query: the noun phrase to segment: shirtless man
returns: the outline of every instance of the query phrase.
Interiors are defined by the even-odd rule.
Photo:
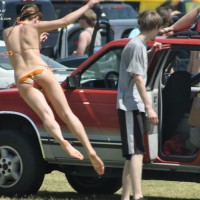
[[[80,25],[84,30],[80,33],[78,41],[77,49],[74,53],[74,55],[78,56],[86,54],[88,54],[89,48],[89,46],[91,42],[94,29],[95,23],[97,17],[95,13],[92,9],[89,9],[80,17],[79,22]],[[97,33],[94,46],[101,46],[101,36],[100,32],[97,32]]]
[[[15,72],[15,80],[21,96],[24,100],[36,113],[42,121],[47,132],[52,135],[61,146],[70,156],[81,160],[84,158],[82,154],[71,145],[63,136],[59,125],[55,119],[52,109],[48,104],[46,98],[50,101],[57,114],[68,127],[69,129],[82,144],[85,147],[92,164],[97,173],[101,176],[104,172],[104,165],[102,161],[98,156],[90,143],[83,126],[79,119],[74,115],[69,106],[62,89],[48,65],[44,62],[40,56],[40,37],[42,33],[64,27],[80,18],[82,14],[99,2],[99,0],[89,0],[88,3],[79,9],[63,17],[63,18],[51,21],[41,21],[42,15],[36,5],[32,4],[27,4],[22,8],[20,16],[17,19],[15,25],[3,31],[3,37],[8,51],[3,55],[9,55],[9,57]],[[38,89],[38,87],[42,89],[42,91]]]

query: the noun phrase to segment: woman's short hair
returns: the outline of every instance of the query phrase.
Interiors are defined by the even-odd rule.
[[[96,13],[91,9],[87,10],[81,17],[81,18],[86,20],[87,24],[88,24],[92,27],[94,27],[96,19],[97,19]]]
[[[23,6],[21,10],[21,15],[20,13],[19,20],[22,21],[27,20],[31,20],[36,17],[39,17],[40,21],[42,18],[42,14],[39,10],[38,6],[34,4],[27,4]]]
[[[158,29],[162,26],[163,22],[163,21],[160,15],[155,11],[145,11],[141,13],[140,13],[138,17],[138,23],[140,27],[140,30],[143,31],[150,31],[156,29]]]

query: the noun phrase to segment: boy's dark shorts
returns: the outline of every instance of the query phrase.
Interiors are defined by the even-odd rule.
[[[131,160],[130,159],[133,154],[144,154],[145,152],[144,139],[143,140],[144,134],[144,133],[146,130],[146,120],[145,113],[138,110],[129,111],[125,111],[120,109],[118,109],[118,113],[120,128],[122,144],[122,150],[123,158],[124,156],[127,160]]]

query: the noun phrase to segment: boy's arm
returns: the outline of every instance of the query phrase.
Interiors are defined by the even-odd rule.
[[[158,123],[158,117],[156,113],[153,109],[148,98],[148,96],[146,90],[145,83],[141,75],[135,74],[134,76],[134,80],[136,84],[138,90],[143,102],[144,103],[148,118],[149,118],[150,123],[154,124],[155,125],[159,124]]]
[[[148,54],[155,50],[156,48],[161,49],[162,45],[162,43],[158,42],[154,42],[154,43],[151,48],[147,51]]]

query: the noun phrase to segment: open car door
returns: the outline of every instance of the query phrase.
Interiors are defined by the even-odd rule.
[[[161,120],[162,120],[160,116],[162,116],[162,108],[161,104],[162,100],[161,99],[162,95],[160,93],[162,90],[162,85],[160,81],[161,74],[160,69],[161,60],[165,59],[164,58],[164,54],[163,51],[156,49],[149,55],[148,76],[147,84],[146,86],[150,101],[153,108],[157,114],[158,115],[159,123],[157,126],[150,124],[148,118],[147,119],[147,134],[145,134],[145,139],[146,153],[144,157],[144,162],[149,162],[156,159],[158,155],[159,141],[159,137],[158,135],[161,128]]]

